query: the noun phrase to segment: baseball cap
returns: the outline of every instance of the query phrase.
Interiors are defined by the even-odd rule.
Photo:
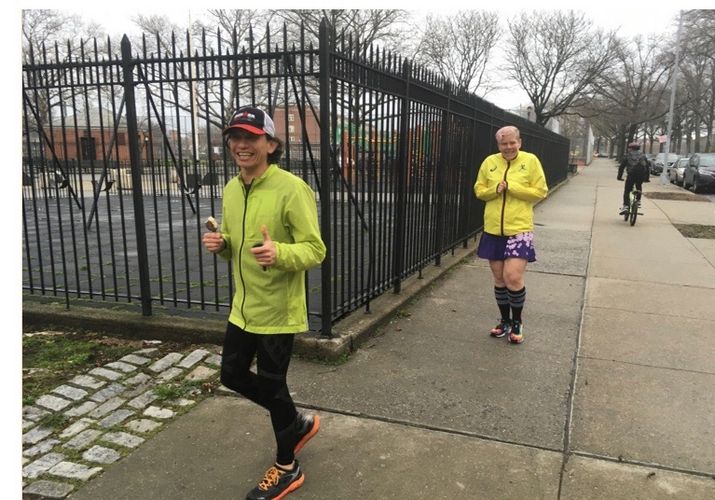
[[[631,142],[633,143],[628,144],[628,148],[631,149],[638,149],[640,148],[640,144],[636,142]]]
[[[228,134],[232,129],[240,128],[248,131],[254,134],[261,135],[267,135],[270,137],[275,137],[275,126],[273,121],[270,116],[261,109],[256,107],[245,106],[238,109],[233,115],[228,125],[223,132],[224,135]]]

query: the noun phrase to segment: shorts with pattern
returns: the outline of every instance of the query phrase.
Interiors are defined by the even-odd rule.
[[[477,250],[478,257],[490,260],[504,260],[510,258],[520,258],[532,262],[536,261],[533,232],[525,232],[510,236],[499,236],[487,233],[482,234]]]

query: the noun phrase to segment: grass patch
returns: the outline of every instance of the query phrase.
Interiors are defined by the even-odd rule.
[[[644,195],[646,198],[663,200],[684,201],[699,201],[710,202],[709,198],[701,196],[687,192],[645,192]]]
[[[167,401],[194,396],[201,393],[208,392],[212,392],[218,384],[214,381],[208,381],[189,380],[179,383],[167,383],[156,386],[152,390],[157,397],[157,401]]]
[[[57,335],[23,335],[23,404],[32,404],[40,396],[49,392],[56,387],[76,375],[120,358],[138,348],[136,342],[123,342],[91,334],[61,334]]]
[[[680,232],[684,236],[688,238],[715,239],[715,226],[704,225],[696,224],[673,224]]]

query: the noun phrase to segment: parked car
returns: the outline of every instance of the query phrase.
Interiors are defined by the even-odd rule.
[[[653,161],[651,161],[651,174],[658,175],[669,168],[681,157],[674,153],[669,153],[667,161],[666,163],[666,153],[658,153]]]
[[[683,187],[687,189],[691,187],[694,192],[699,192],[705,190],[715,190],[715,153],[695,153],[690,158],[687,167],[685,168],[683,180]]]
[[[687,166],[689,162],[689,157],[684,157],[677,160],[678,161],[672,165],[668,172],[668,177],[671,183],[681,186],[683,185],[683,179],[684,171]]]

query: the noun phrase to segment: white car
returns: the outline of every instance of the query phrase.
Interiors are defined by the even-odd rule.
[[[671,166],[669,170],[668,175],[670,182],[675,184],[679,186],[683,186],[684,171],[687,166],[689,162],[689,158],[681,158],[675,163]]]

